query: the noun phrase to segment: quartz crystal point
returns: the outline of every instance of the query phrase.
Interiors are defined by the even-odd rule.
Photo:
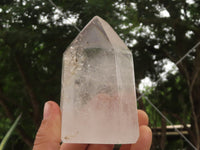
[[[95,16],[78,35],[63,54],[62,79],[61,104],[62,118],[62,126],[61,137],[63,142],[68,143],[86,143],[109,144],[122,144],[135,143],[137,140],[139,135],[137,111],[135,88],[134,73],[132,53],[130,51],[109,24],[99,17]]]

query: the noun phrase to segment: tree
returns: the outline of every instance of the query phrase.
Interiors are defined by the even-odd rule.
[[[189,101],[188,100],[188,93],[187,84],[184,78],[178,72],[175,74],[168,74],[167,79],[163,81],[158,82],[157,86],[148,90],[147,89],[148,93],[145,94],[148,98],[154,105],[158,107],[159,111],[160,111],[171,121],[172,121],[174,125],[183,125],[183,129],[188,132],[189,135],[192,135],[192,131],[190,127],[187,126],[190,124],[191,114],[191,109],[190,111],[191,106]],[[176,137],[171,135],[167,136],[166,133],[167,133],[166,124],[169,123],[165,119],[160,116],[156,110],[152,110],[152,106],[146,101],[146,97],[144,97],[143,100],[146,110],[149,115],[150,119],[150,124],[152,128],[155,135],[153,140],[153,144],[152,149],[178,149],[183,148],[181,149],[188,147],[188,149],[191,149],[190,145],[185,141],[184,141],[180,135],[178,135],[179,138]],[[160,132],[157,133],[158,129],[160,126]],[[182,128],[178,130],[182,131]],[[187,134],[185,136],[188,138]]]
[[[140,54],[140,56],[145,52],[151,55],[150,60],[154,60],[158,61],[167,58],[175,63],[192,47],[198,42],[200,41],[200,31],[199,12],[200,4],[198,0],[191,2],[183,0],[173,1],[154,0],[150,1],[145,1],[137,0],[136,2],[138,13],[138,19],[141,24],[141,30],[136,37],[138,42],[136,46],[134,47],[136,52]],[[199,118],[200,112],[199,108],[200,106],[200,100],[199,96],[200,88],[200,80],[199,76],[200,72],[200,46],[198,46],[194,52],[190,53],[190,55],[185,59],[177,65],[179,72],[187,83],[188,100],[190,103],[190,111],[193,113],[190,119],[192,132],[190,135],[192,141],[198,150],[200,147],[200,122]],[[142,34],[146,28],[147,31],[148,29],[148,33]],[[166,12],[165,17],[161,13],[162,11]]]

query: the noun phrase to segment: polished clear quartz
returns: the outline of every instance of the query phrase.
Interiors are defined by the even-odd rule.
[[[125,44],[119,37],[109,24],[99,17],[95,16],[78,35],[63,54],[62,79],[61,104],[62,118],[62,126],[61,137],[63,142],[68,143],[89,143],[112,144],[122,144],[135,143],[137,140],[139,135],[138,122],[134,75],[133,61],[132,54]]]

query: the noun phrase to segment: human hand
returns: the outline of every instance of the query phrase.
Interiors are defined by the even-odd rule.
[[[45,104],[42,123],[41,124],[36,136],[34,144],[33,150],[112,150],[114,146],[115,145],[101,144],[70,144],[64,143],[60,145],[61,139],[61,114],[59,106],[54,102],[53,101],[49,101],[45,103]],[[149,150],[151,146],[152,138],[152,134],[151,129],[147,126],[148,124],[148,118],[147,114],[143,111],[142,110],[138,110],[138,115],[140,135],[138,140],[137,143],[133,144],[125,144],[121,146],[120,150]]]

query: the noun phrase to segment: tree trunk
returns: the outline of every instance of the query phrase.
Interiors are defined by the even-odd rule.
[[[161,123],[161,139],[160,144],[161,150],[164,150],[165,149],[166,137],[166,120],[162,118]]]
[[[192,141],[195,145],[198,148],[196,149],[200,149],[200,84],[196,83],[191,93],[191,97],[193,101],[193,113],[191,119],[192,117],[192,124],[191,122],[192,128],[191,126],[192,131],[195,136],[195,139],[192,139]]]

